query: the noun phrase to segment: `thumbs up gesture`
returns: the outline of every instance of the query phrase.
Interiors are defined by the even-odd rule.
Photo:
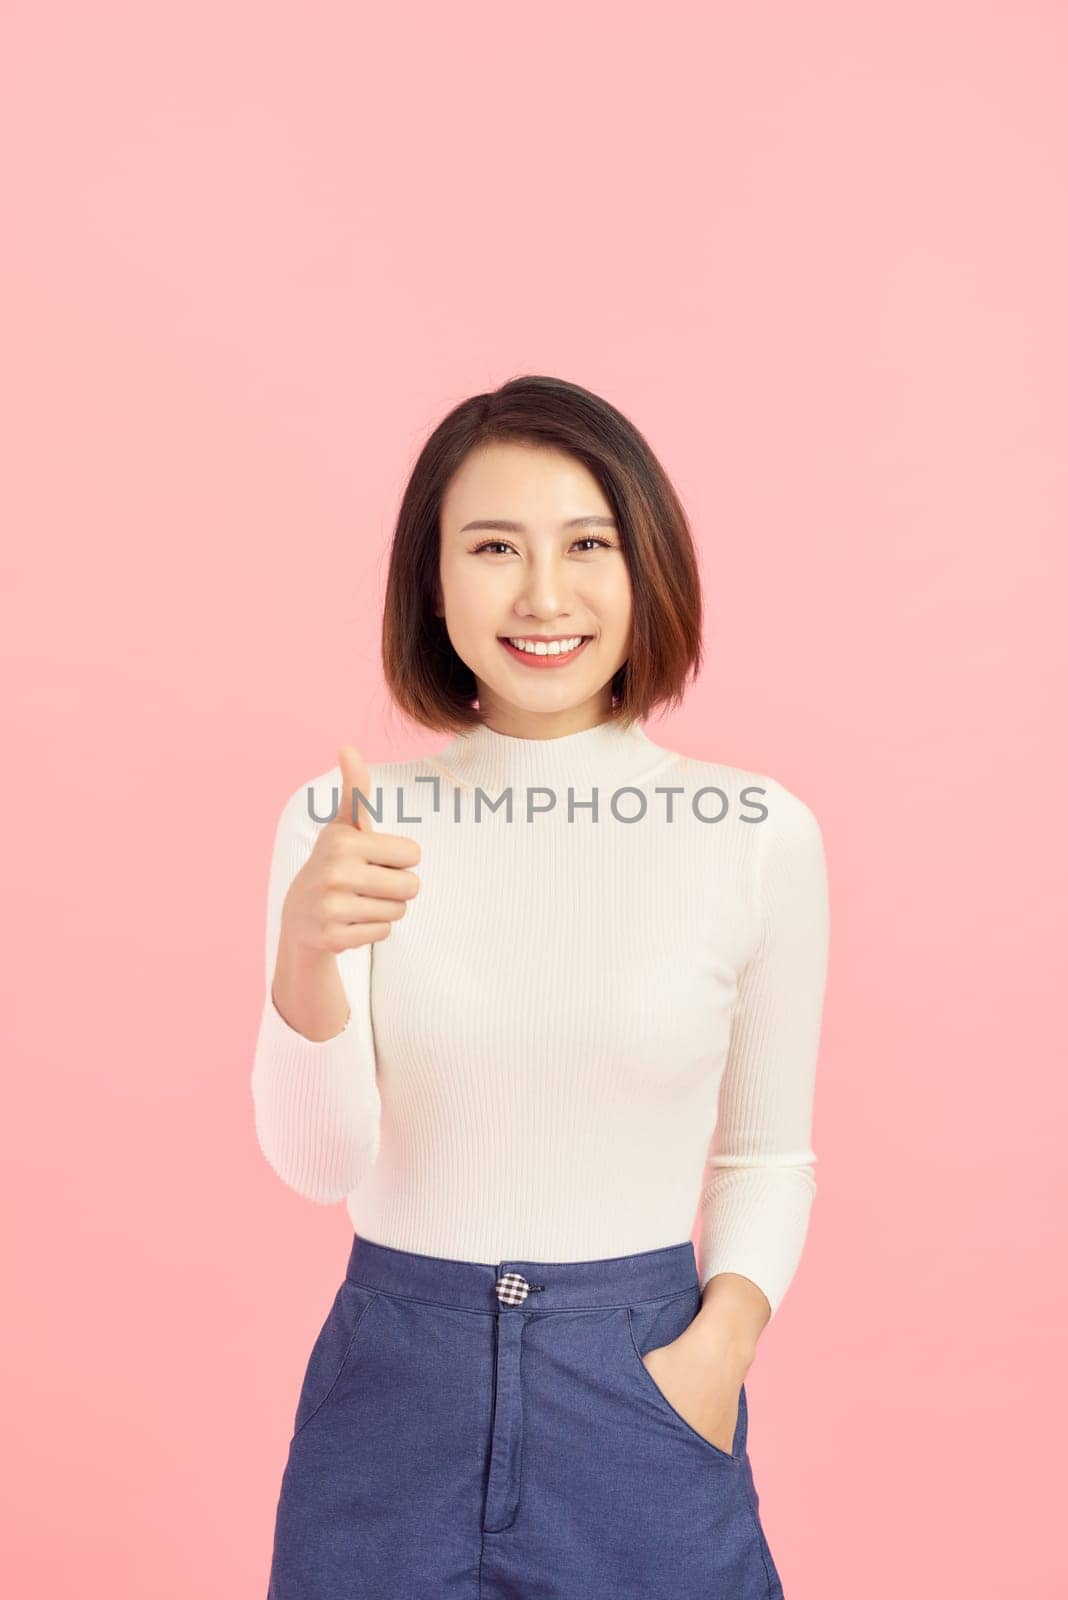
[[[321,828],[311,854],[290,885],[282,911],[282,938],[290,954],[335,953],[388,938],[393,923],[405,914],[408,901],[416,895],[421,883],[412,869],[421,860],[421,849],[414,839],[375,831],[366,806],[356,798],[356,790],[369,796],[372,790],[367,766],[356,746],[345,744],[339,750],[342,790],[335,819]]]

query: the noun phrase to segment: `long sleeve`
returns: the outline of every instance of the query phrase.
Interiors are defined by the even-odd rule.
[[[329,812],[331,782],[340,790],[341,774],[338,768],[291,794],[282,811],[277,827],[269,875],[266,926],[266,991],[254,1057],[251,1084],[257,1139],[268,1164],[285,1183],[307,1199],[327,1205],[343,1200],[359,1183],[377,1158],[380,1129],[380,1106],[370,1002],[373,944],[343,951],[337,959],[351,1014],[342,1033],[323,1041],[311,1041],[287,1024],[274,1004],[271,990],[279,939],[283,903],[290,884],[311,853],[320,826],[308,813],[308,788],[314,788],[317,816]]]
[[[825,856],[819,823],[807,805],[775,780],[764,778],[769,816],[758,823],[757,876],[763,926],[758,947],[740,976],[727,1060],[720,1088],[717,1121],[704,1169],[700,1199],[700,1285],[719,1272],[745,1275],[763,1290],[775,1314],[796,1271],[806,1237],[816,1186],[813,1169],[817,1158],[811,1147],[814,1092],[829,948],[829,904]]]

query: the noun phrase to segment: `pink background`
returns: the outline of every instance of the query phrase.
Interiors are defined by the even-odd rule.
[[[5,622],[7,875],[3,1019],[7,1104],[5,1593],[262,1597],[277,1493],[303,1365],[345,1265],[347,1214],[304,1203],[273,1176],[255,1145],[248,1075],[262,995],[265,874],[280,802],[351,739],[373,760],[439,746],[390,712],[378,665],[378,629],[389,536],[404,478],[429,429],[459,399],[528,370],[565,376],[608,396],[648,434],[691,511],[708,588],[707,667],[679,716],[647,728],[658,743],[773,773],[808,800],[823,823],[832,880],[832,953],[815,1126],[819,1188],[805,1260],[751,1372],[752,1452],[766,1526],[790,1600],[1050,1594],[1063,1585],[1065,956],[1064,842],[1066,215],[1068,12],[1053,4],[502,5],[112,4],[8,7],[2,47]]]

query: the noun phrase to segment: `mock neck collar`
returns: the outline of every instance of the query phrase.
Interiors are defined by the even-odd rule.
[[[565,793],[568,787],[587,789],[593,786],[603,789],[639,782],[673,757],[651,740],[636,721],[628,726],[613,720],[570,734],[549,738],[526,738],[497,732],[484,723],[458,734],[432,759],[463,787],[480,787],[489,794],[498,794],[503,788],[547,786]]]

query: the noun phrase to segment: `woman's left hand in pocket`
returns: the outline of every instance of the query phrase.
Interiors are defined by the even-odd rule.
[[[746,1374],[747,1363],[729,1353],[717,1353],[706,1338],[695,1337],[693,1331],[687,1330],[671,1343],[654,1348],[643,1355],[643,1363],[657,1386],[669,1402],[702,1437],[728,1454],[732,1452],[740,1405],[740,1390]]]

